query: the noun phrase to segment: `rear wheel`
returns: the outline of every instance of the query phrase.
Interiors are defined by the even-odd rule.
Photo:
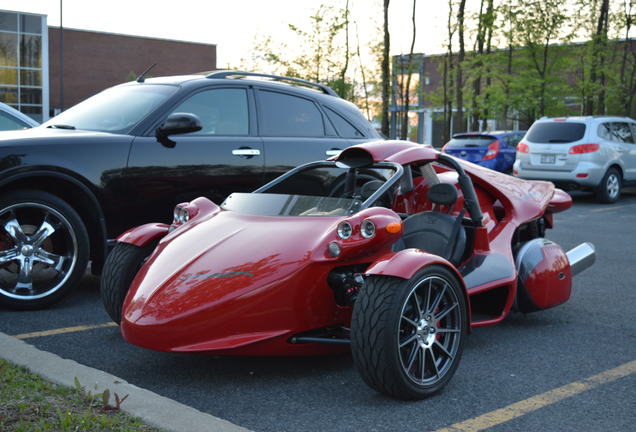
[[[616,168],[609,168],[598,187],[596,193],[597,200],[603,203],[615,203],[620,197],[622,186],[622,179],[620,174]]]
[[[420,399],[434,394],[442,389],[454,374],[460,360],[468,325],[465,300],[459,283],[454,275],[446,268],[434,265],[424,268],[410,280],[381,276],[369,276],[354,305],[351,329],[351,343],[354,363],[365,382],[379,392],[402,399]]]
[[[34,309],[46,306],[57,300],[79,282],[87,266],[89,251],[89,240],[85,225],[75,210],[67,203],[56,196],[46,192],[34,190],[20,190],[8,193],[0,198],[0,304],[17,309]]]
[[[121,322],[123,305],[126,295],[135,276],[145,261],[158,243],[158,239],[147,246],[141,247],[125,243],[117,243],[113,249],[109,254],[103,268],[100,286],[100,293],[103,304],[107,312],[113,321],[118,324]]]

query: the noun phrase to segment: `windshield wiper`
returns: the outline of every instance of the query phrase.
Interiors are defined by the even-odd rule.
[[[61,129],[74,130],[76,129],[75,126],[63,124],[55,124],[53,125],[49,125],[48,128],[54,128]]]

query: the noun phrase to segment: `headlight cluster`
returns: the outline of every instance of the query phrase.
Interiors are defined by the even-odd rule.
[[[402,231],[402,223],[384,215],[375,215],[367,218],[351,218],[341,221],[337,226],[335,232],[336,238],[329,242],[326,248],[325,254],[327,257],[338,258],[341,256],[351,256],[362,253],[367,247],[381,246],[388,245],[398,237],[394,236]]]
[[[375,234],[376,228],[374,223],[370,219],[365,219],[360,226],[360,232],[362,236],[367,239],[372,238]],[[351,224],[346,221],[342,221],[338,226],[337,231],[338,235],[341,239],[346,240],[350,238],[353,232],[353,228]]]
[[[183,224],[189,221],[190,217],[190,215],[187,209],[182,207],[179,205],[175,207],[173,214],[173,223],[176,224]]]

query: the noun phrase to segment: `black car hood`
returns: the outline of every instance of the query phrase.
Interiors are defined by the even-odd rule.
[[[124,137],[127,135],[114,134],[103,132],[79,130],[60,129],[41,126],[33,128],[21,130],[9,131],[4,131],[0,132],[0,147],[11,147],[34,144],[41,144],[46,141],[48,143],[73,140],[89,141],[94,138],[102,140],[106,137]]]

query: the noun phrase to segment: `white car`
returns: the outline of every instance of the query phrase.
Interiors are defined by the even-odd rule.
[[[600,202],[611,203],[619,199],[623,186],[636,184],[636,121],[628,117],[588,116],[586,117],[542,118],[535,121],[517,147],[516,159],[513,168],[513,175],[525,179],[548,180],[565,189],[577,189],[593,191]]]
[[[39,125],[39,123],[28,116],[15,109],[10,106],[0,102],[0,131],[24,129],[31,128]]]

